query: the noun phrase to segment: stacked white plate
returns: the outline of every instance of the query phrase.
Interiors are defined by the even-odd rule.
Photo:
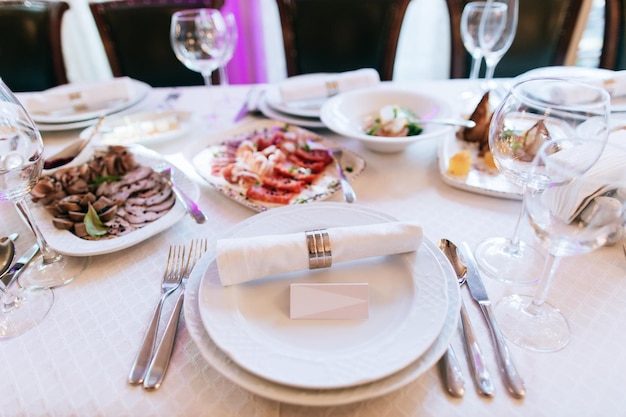
[[[258,110],[267,117],[273,119],[303,127],[316,128],[322,128],[326,126],[320,121],[320,109],[327,99],[326,98],[314,100],[283,102],[278,85],[271,85],[264,90],[259,99],[258,104]],[[328,74],[321,73],[319,74],[308,74],[291,78],[320,78],[324,79],[328,78]]]
[[[291,273],[239,285],[223,287],[220,282],[213,249],[203,257],[192,272],[185,302],[185,316],[188,329],[203,356],[214,369],[233,382],[259,395],[278,401],[302,405],[336,405],[358,401],[388,393],[411,382],[431,367],[441,357],[456,329],[460,296],[455,274],[444,256],[433,243],[425,239],[419,250],[414,253],[367,259],[334,265],[328,269]],[[254,216],[235,227],[223,237],[241,237],[302,231],[337,226],[358,225],[394,221],[390,216],[364,208],[337,203],[319,203],[273,209]],[[369,284],[369,317],[364,320],[293,320],[289,318],[289,284],[305,282],[364,282]]]
[[[115,114],[128,113],[134,111],[150,92],[151,88],[148,84],[135,80],[130,80],[131,86],[130,93],[127,98],[101,103],[97,106],[78,109],[69,108],[65,111],[59,114],[52,114],[31,112],[30,114],[40,131],[59,131],[83,128],[93,125],[97,121],[99,117]],[[18,97],[26,97],[30,94],[55,94],[67,92],[69,94],[81,91],[81,89],[88,89],[92,84],[103,83],[102,81],[95,81],[76,84],[67,84],[52,88],[40,93],[21,93]]]

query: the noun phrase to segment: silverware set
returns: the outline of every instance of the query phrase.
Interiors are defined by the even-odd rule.
[[[197,261],[208,250],[208,244],[206,239],[192,241],[187,252],[183,246],[170,246],[165,272],[161,282],[161,294],[135,360],[133,364],[127,381],[133,385],[143,384],[144,389],[158,389],[163,381],[171,356],[176,336],[177,327],[184,298],[185,287],[192,271]],[[176,291],[180,286],[181,288],[175,306],[169,319],[161,341],[157,346],[157,334],[163,305],[166,299]]]

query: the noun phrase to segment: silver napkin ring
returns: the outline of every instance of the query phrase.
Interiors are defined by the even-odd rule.
[[[326,92],[328,97],[331,97],[338,94],[339,92],[339,85],[338,81],[328,81],[325,83],[326,87]]]
[[[332,255],[329,235],[325,229],[319,229],[305,232],[307,246],[309,259],[309,269],[328,268],[332,266]]]

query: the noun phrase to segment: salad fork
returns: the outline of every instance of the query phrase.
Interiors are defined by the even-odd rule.
[[[169,364],[176,336],[180,313],[183,304],[186,285],[190,276],[191,272],[197,261],[208,250],[208,243],[206,239],[199,240],[201,241],[196,240],[191,243],[186,265],[183,272],[181,289],[172,314],[169,320],[165,331],[163,337],[151,362],[143,382],[143,388],[150,390],[159,388],[163,380]]]
[[[157,329],[163,304],[166,298],[173,293],[175,289],[179,287],[182,279],[183,268],[185,253],[184,247],[176,246],[170,246],[166,268],[162,279],[161,288],[161,296],[154,311],[152,319],[147,329],[142,343],[132,367],[128,379],[129,384],[137,385],[143,382],[155,348],[157,335]]]

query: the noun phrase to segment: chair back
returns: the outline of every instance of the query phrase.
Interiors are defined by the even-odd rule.
[[[0,1],[0,77],[13,92],[40,91],[59,85],[68,83],[61,42],[61,27],[63,14],[69,9],[68,3],[61,1]]]
[[[569,48],[573,41],[577,23],[582,10],[583,0],[520,0],[517,32],[510,48],[496,67],[495,77],[514,77],[531,69],[546,66],[557,66],[566,65],[566,60]],[[460,27],[462,10],[468,0],[446,0],[450,19],[451,45],[450,78],[465,78],[469,76],[471,58],[465,49],[462,41]]]
[[[171,15],[178,10],[202,8],[214,8],[221,9],[225,0],[120,0],[105,2],[90,2],[89,6],[102,41],[114,77],[126,76],[142,81],[154,87],[203,85],[204,81],[200,74],[189,69],[177,59],[171,47],[170,36]]]
[[[614,70],[626,70],[626,5],[624,0],[605,0],[605,13],[604,38],[600,58],[599,67]]]
[[[340,72],[362,68],[373,68],[377,70],[382,80],[392,80],[394,65],[401,26],[409,0],[277,0],[278,9],[281,23],[288,76],[322,72]]]

